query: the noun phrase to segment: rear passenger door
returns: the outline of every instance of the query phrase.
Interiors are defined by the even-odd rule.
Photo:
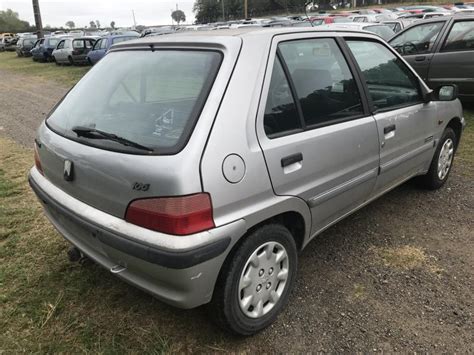
[[[438,86],[454,83],[458,85],[461,98],[474,98],[474,19],[464,19],[453,22],[445,39],[440,45],[440,49],[434,56],[430,68],[428,76],[428,82],[430,86],[434,88]]]
[[[380,169],[373,195],[377,195],[395,186],[416,174],[427,170],[434,150],[434,134],[437,123],[436,102],[423,103],[420,81],[407,65],[393,53],[392,49],[378,41],[369,39],[347,38],[346,42],[355,58],[362,74],[377,126],[380,144]]]
[[[275,193],[279,195],[297,195],[309,205],[312,215],[312,235],[324,228],[365,201],[374,187],[379,163],[379,149],[377,127],[361,94],[361,87],[353,68],[341,50],[340,41],[333,38],[312,38],[294,39],[288,36],[278,36],[272,47],[260,107],[257,131]]]

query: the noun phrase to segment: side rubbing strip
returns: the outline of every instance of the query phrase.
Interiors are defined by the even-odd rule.
[[[373,169],[346,182],[333,188],[318,195],[308,200],[309,207],[314,207],[338,195],[351,189],[356,186],[361,184],[377,176],[378,171],[378,167],[377,169]]]

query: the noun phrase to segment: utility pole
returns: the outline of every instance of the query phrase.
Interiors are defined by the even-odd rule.
[[[43,38],[43,30],[41,16],[39,4],[38,0],[32,0],[35,23],[37,31],[37,37],[39,38]]]
[[[244,0],[244,18],[247,19],[248,17],[248,0]]]
[[[223,23],[225,21],[225,17],[224,4],[224,0],[219,0],[221,1],[222,9],[222,19]]]
[[[134,11],[132,8],[132,14],[134,26],[134,29],[136,29],[136,20]]]

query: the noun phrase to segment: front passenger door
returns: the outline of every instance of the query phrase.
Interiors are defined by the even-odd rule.
[[[380,167],[376,187],[372,195],[377,195],[417,174],[427,170],[434,151],[434,134],[436,127],[436,103],[424,103],[421,91],[420,81],[407,65],[387,47],[380,42],[367,39],[350,39],[346,41],[356,60],[361,70],[377,125],[380,144]]]

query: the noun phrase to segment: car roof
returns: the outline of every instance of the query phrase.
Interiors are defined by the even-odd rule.
[[[256,43],[257,46],[264,46],[271,42],[273,37],[283,35],[299,34],[304,35],[313,33],[317,37],[330,36],[330,37],[357,36],[380,40],[380,37],[373,33],[357,29],[349,28],[340,29],[336,27],[332,28],[319,29],[320,25],[316,27],[272,27],[266,28],[260,27],[227,29],[208,31],[185,32],[166,35],[140,38],[141,39],[127,41],[112,45],[109,51],[116,51],[149,47],[160,46],[181,48],[186,47],[207,48],[211,49],[222,48],[233,48],[232,50],[239,48],[242,42],[251,43]],[[305,38],[312,38],[307,36]]]
[[[341,31],[342,30],[336,28],[332,29],[320,28],[322,26],[317,26],[315,27],[245,27],[225,29],[221,29],[209,31],[185,31],[154,37],[146,37],[126,42],[119,46],[125,46],[131,43],[144,43],[165,42],[170,41],[171,37],[173,42],[179,42],[186,37],[193,38],[198,38],[209,39],[221,37],[234,37],[247,38],[251,37],[270,38],[279,35],[298,33],[325,32],[332,32],[336,33],[343,32],[359,32],[350,29]],[[366,27],[369,23],[364,23]]]

